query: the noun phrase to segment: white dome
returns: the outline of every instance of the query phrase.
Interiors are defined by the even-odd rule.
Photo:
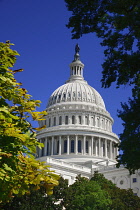
[[[112,131],[113,120],[108,111],[106,110],[104,102],[100,94],[84,80],[83,74],[84,64],[80,60],[78,50],[79,52],[79,48],[77,45],[75,51],[74,59],[70,65],[70,77],[65,84],[56,89],[52,94],[49,99],[46,111],[47,111],[47,115],[45,116],[43,121],[39,121],[40,127],[46,125],[46,128],[38,132],[37,136],[44,144],[44,149],[38,153],[39,157],[44,156],[50,156],[54,159],[52,164],[56,163],[57,165],[60,160],[64,160],[65,162],[74,163],[82,165],[88,166],[90,161],[108,164],[108,160],[110,161],[110,165],[116,163],[115,158],[117,154],[117,150],[114,144],[119,143],[119,139]]]
[[[66,83],[55,90],[50,97],[48,103],[47,108],[51,106],[59,103],[74,102],[80,102],[81,104],[84,103],[99,107],[106,110],[104,102],[100,94],[84,80],[83,76],[83,72],[84,64],[80,61],[78,52],[76,53],[74,57],[74,61],[70,64],[70,77],[68,81],[66,81]]]
[[[87,84],[87,82],[83,80],[83,81],[76,80],[72,80],[61,86],[54,91],[50,97],[47,108],[48,107],[55,104],[65,102],[80,102],[80,103],[84,102],[88,103],[92,104],[91,103],[95,106],[101,107],[101,108],[105,109],[105,105],[103,100],[101,96],[94,88]]]

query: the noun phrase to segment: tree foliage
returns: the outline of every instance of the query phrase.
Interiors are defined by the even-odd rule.
[[[92,0],[94,1],[86,0],[65,0],[68,10],[72,11],[72,15],[69,20],[68,27],[72,27],[72,38],[79,38],[83,35],[92,32],[96,32],[97,36],[103,39],[101,45],[108,48],[104,51],[106,59],[103,65],[103,77],[102,81],[103,83],[103,87],[110,87],[111,83],[117,81],[117,85],[137,83],[139,73],[140,59],[140,33],[139,29],[140,21],[140,3],[136,0]]]
[[[35,210],[39,209],[46,210],[44,209],[55,210],[61,210],[65,208],[67,210],[75,209],[78,210],[96,210],[100,209],[111,210],[138,210],[140,206],[140,198],[133,195],[132,190],[124,190],[117,187],[110,181],[106,179],[103,175],[96,172],[90,180],[84,177],[77,176],[75,184],[68,186],[68,180],[65,180],[61,177],[59,181],[59,185],[54,187],[53,194],[48,196],[43,196],[45,195],[45,191],[43,187],[37,191],[32,190],[30,194],[26,194],[21,197],[15,197],[12,202],[7,204],[3,206],[3,210],[7,210],[11,209],[16,210],[20,209],[27,210],[31,210],[29,209]]]
[[[140,31],[139,27],[140,23],[140,5],[139,1],[135,0],[92,0],[94,1],[86,0],[65,0],[68,10],[73,12],[67,25],[68,28],[72,28],[72,38],[76,39],[80,38],[83,34],[86,34],[95,32],[97,36],[102,39],[101,44],[105,49],[104,51],[105,59],[104,63],[102,65],[103,69],[102,74],[102,87],[106,88],[110,87],[113,82],[115,82],[117,88],[123,85],[130,85],[132,88],[132,99],[129,99],[128,104],[122,104],[122,111],[120,111],[118,116],[124,121],[124,132],[120,135],[121,143],[118,149],[123,150],[123,154],[118,157],[119,164],[125,164],[125,167],[129,169],[131,173],[140,168],[140,161],[138,165],[137,156],[132,159],[132,152],[135,153],[136,152],[140,157],[140,139],[138,142],[138,137],[140,134],[139,124],[140,120],[140,114],[136,118],[132,117],[137,115],[137,108],[140,107]],[[132,142],[134,142],[133,148],[131,148]],[[135,125],[136,126],[131,126],[132,125],[131,120]],[[131,118],[129,113],[131,109]],[[129,124],[129,131],[128,133],[128,123]],[[137,104],[137,106],[133,106],[133,104]]]
[[[34,186],[32,185],[30,185],[30,194],[26,194],[20,197],[16,196],[15,196],[11,202],[7,203],[4,205],[2,207],[3,210],[10,210],[8,209],[17,210],[31,210],[29,209],[36,210],[40,209],[43,210],[47,210],[45,209],[52,210],[62,210],[63,208],[63,207],[60,201],[61,201],[64,196],[64,192],[68,189],[68,180],[64,180],[61,176],[59,180],[59,184],[60,185],[54,186],[52,195],[47,195],[46,197],[46,190],[42,185],[39,190],[34,190]]]
[[[102,210],[103,209],[109,210],[110,209],[109,206],[110,206],[112,202],[108,193],[103,189],[101,189],[100,185],[96,182],[95,181],[91,181],[84,177],[78,176],[76,179],[75,183],[72,185],[70,185],[66,192],[65,192],[63,200],[64,203],[63,204],[66,209],[67,210],[75,209],[79,210],[84,209],[82,210],[98,209]]]
[[[40,104],[40,100],[33,100],[29,94],[27,90],[21,87],[22,84],[17,82],[14,76],[15,73],[23,71],[23,69],[14,70],[12,69],[16,61],[16,56],[20,55],[10,48],[12,44],[11,45],[8,40],[6,43],[0,43],[0,106],[0,156],[1,160],[0,165],[0,201],[5,202],[9,201],[15,194],[22,195],[30,191],[28,187],[32,184],[37,190],[41,184],[46,187],[47,193],[51,193],[53,186],[58,184],[57,179],[59,178],[52,173],[44,163],[39,161],[35,159],[36,148],[37,146],[41,148],[43,145],[37,141],[35,131],[39,128],[33,128],[28,119],[30,117],[34,120],[41,120],[46,112],[37,112],[36,109]]]
[[[140,97],[139,97],[134,100],[130,99],[129,98],[128,104],[124,103],[125,104],[122,104],[123,111],[119,111],[119,116],[124,121],[123,125],[124,127],[124,131],[120,136],[121,141],[122,139],[121,145],[118,147],[124,151],[124,152],[118,156],[119,162],[118,167],[121,163],[122,164],[126,165],[130,172],[130,173],[134,173],[138,168],[140,168],[140,125]]]
[[[101,188],[102,189],[108,192],[109,195],[112,202],[110,206],[109,207],[110,210],[119,210],[138,210],[140,206],[140,199],[139,197],[134,195],[131,189],[129,189],[127,190],[118,188],[117,186],[110,181],[105,178],[103,174],[99,174],[98,172],[95,172],[94,176],[91,178],[91,182],[92,180],[99,184]]]

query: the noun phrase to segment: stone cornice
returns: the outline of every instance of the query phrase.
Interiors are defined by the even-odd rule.
[[[65,126],[61,125],[62,126],[57,126],[46,128],[42,130],[37,133],[38,138],[44,138],[44,137],[56,135],[56,136],[61,135],[72,135],[91,136],[105,138],[115,141],[117,143],[119,143],[119,139],[117,135],[112,132],[110,132],[95,128],[95,130],[92,126],[92,128],[89,126],[78,126],[72,125],[74,126],[64,125]]]

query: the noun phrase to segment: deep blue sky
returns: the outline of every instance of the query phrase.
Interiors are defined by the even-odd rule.
[[[0,0],[0,6],[1,10],[0,15],[0,41],[4,42],[8,40],[15,44],[14,49],[20,53],[20,58],[19,56],[15,68],[24,68],[24,72],[18,73],[16,77],[18,81],[23,83],[24,88],[26,88],[33,97],[34,99],[38,99],[42,101],[40,110],[44,110],[46,106],[49,97],[54,90],[63,84],[69,77],[69,65],[73,60],[75,44],[78,42],[80,46],[80,53],[81,61],[85,64],[84,75],[85,80],[100,93],[104,100],[107,110],[109,111],[115,122],[112,130],[117,134],[122,133],[122,121],[117,116],[117,109],[121,109],[120,103],[121,101],[125,102],[131,94],[129,87],[122,87],[116,90],[114,85],[108,89],[101,88],[101,82],[100,82],[102,75],[101,73],[102,69],[101,65],[104,60],[103,48],[100,45],[100,40],[93,34],[84,35],[80,40],[72,40],[70,29],[66,29],[66,25],[70,16],[70,12],[67,11],[64,0],[14,0]]]

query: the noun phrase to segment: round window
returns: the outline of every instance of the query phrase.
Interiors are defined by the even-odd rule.
[[[122,179],[120,182],[120,183],[122,186],[124,182],[123,181]]]

